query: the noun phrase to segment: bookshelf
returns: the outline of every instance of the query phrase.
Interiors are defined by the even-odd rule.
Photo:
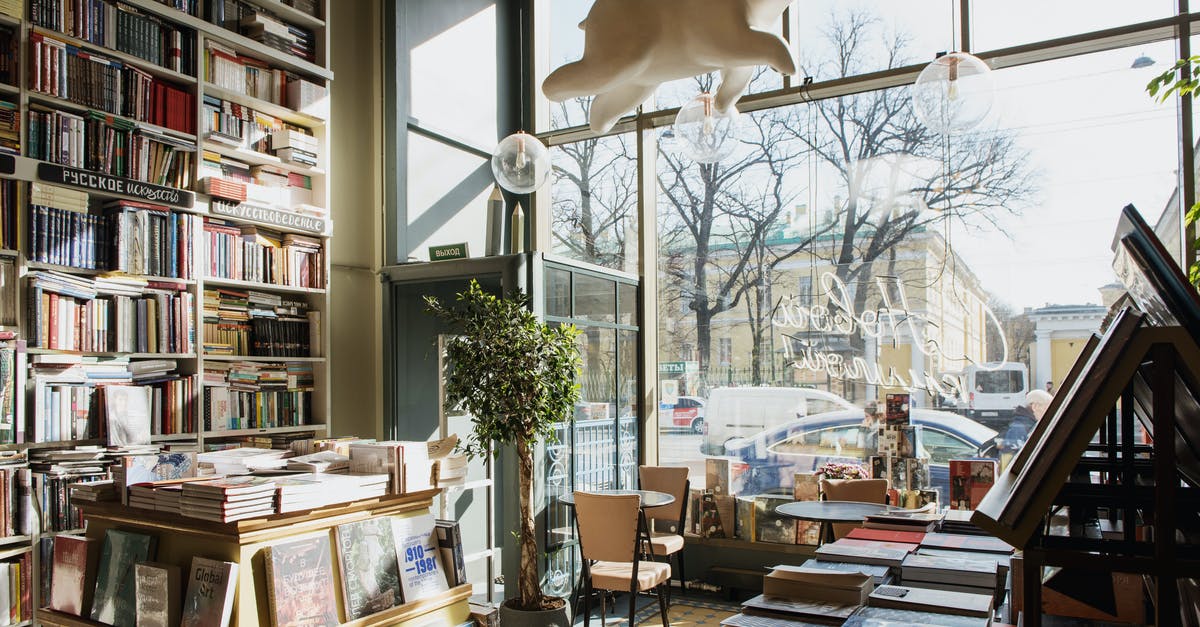
[[[315,16],[300,9],[307,3],[278,0],[191,2],[184,0],[85,1],[99,10],[87,21],[51,11],[58,2],[0,0],[0,54],[11,41],[16,49],[12,63],[0,67],[0,112],[0,301],[17,304],[7,320],[0,305],[0,331],[18,332],[16,418],[24,428],[24,441],[0,442],[0,451],[37,452],[105,443],[95,432],[61,432],[56,439],[36,438],[41,394],[57,372],[161,360],[174,361],[174,373],[189,381],[194,428],[155,430],[152,443],[209,447],[255,437],[255,442],[309,432],[326,437],[331,423],[328,316],[330,310],[329,127],[327,99],[311,102],[330,86],[326,1],[317,0]],[[85,302],[102,301],[113,310],[95,312],[94,334],[115,338],[118,299],[133,313],[132,343],[98,342],[90,334],[79,343],[49,342],[45,304],[32,303],[30,285],[57,281],[86,294],[74,303],[92,316]],[[205,398],[225,399],[230,388],[219,381],[231,371],[262,374],[259,402],[279,414],[279,420],[258,423],[256,409],[246,404],[242,420],[204,424]],[[205,225],[211,221],[260,246],[262,273],[247,275],[214,272],[217,249],[206,246]],[[208,49],[226,50],[253,72],[276,81],[272,93],[209,80]],[[109,230],[146,228],[144,256],[156,265],[122,265],[122,279],[136,284],[128,294],[107,279],[119,260]],[[0,563],[14,553],[30,553],[37,575],[43,539],[62,533],[35,521],[33,534],[0,538]],[[249,317],[245,350],[205,340],[206,323]],[[208,103],[215,101],[235,112],[242,143],[211,135]],[[31,233],[36,223],[81,234],[54,258]],[[247,299],[256,310],[205,308],[206,296],[216,293]],[[55,221],[34,222],[33,201],[44,207],[70,203],[85,200],[56,214]],[[154,321],[167,343],[151,342],[149,327],[137,327],[138,315]],[[270,141],[273,130],[294,129],[282,154]],[[209,4],[230,10],[221,25],[210,20]],[[268,374],[287,378],[283,390],[265,390]],[[304,101],[304,106],[289,107],[288,82]],[[94,390],[102,378],[64,382]],[[116,216],[140,212],[149,217],[121,223]],[[41,500],[39,473],[32,472],[35,501]],[[212,187],[201,181],[219,177],[235,184]],[[40,606],[36,575],[31,590],[35,606]],[[69,190],[51,198],[35,190]],[[292,325],[266,324],[269,314]],[[151,299],[172,304],[151,309]],[[197,6],[197,15],[174,8]],[[73,324],[67,338],[80,339]],[[236,262],[251,268],[249,256]],[[222,162],[215,171],[209,155]],[[20,130],[10,128],[15,114]]]

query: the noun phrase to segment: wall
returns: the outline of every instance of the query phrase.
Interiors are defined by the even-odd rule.
[[[332,370],[332,422],[334,435],[382,436],[382,398],[381,389],[382,323],[381,290],[377,274],[382,256],[382,120],[380,1],[359,0],[337,3],[337,11],[331,11],[330,59],[335,78],[332,84],[331,161],[333,237],[332,250],[332,302],[329,323],[332,342],[330,366]]]

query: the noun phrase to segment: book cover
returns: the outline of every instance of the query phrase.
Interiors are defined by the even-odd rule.
[[[125,486],[130,486],[141,483],[196,477],[196,452],[168,452],[154,455],[133,455],[122,458],[118,463],[124,467]]]
[[[87,616],[90,609],[93,589],[85,584],[94,578],[96,562],[98,555],[96,548],[98,541],[79,535],[62,534],[55,537],[53,543],[50,591],[47,606],[55,610],[79,616]]]
[[[885,404],[886,402],[885,419],[888,425],[905,425],[909,424],[909,408],[910,396],[906,393],[892,393],[886,395]]]
[[[880,607],[864,606],[858,610],[844,622],[844,627],[896,627],[910,625],[919,625],[931,627],[988,627],[990,623],[989,619],[950,615],[933,612],[924,612]]]
[[[136,627],[175,627],[180,624],[181,608],[181,592],[180,569],[177,565],[148,562],[135,563]]]
[[[432,514],[391,518],[397,556],[400,564],[401,586],[404,602],[408,603],[426,598],[449,589],[447,579],[444,573],[434,532],[435,520]]]
[[[758,595],[744,602],[742,606],[743,612],[747,613],[796,619],[815,619],[824,622],[839,622],[847,618],[857,609],[858,605],[821,602],[762,595]]]
[[[836,542],[823,545],[816,549],[816,555],[823,560],[891,566],[899,566],[909,551],[873,546],[854,546],[843,543],[844,539]]]
[[[329,534],[321,534],[280,543],[264,548],[265,556],[268,602],[273,625],[277,627],[335,627],[340,624],[337,609]]]
[[[781,504],[792,502],[792,499],[785,496],[776,497],[764,495],[755,496],[755,537],[757,542],[763,542],[785,544],[796,544],[797,523],[795,519],[778,514],[775,509]]]
[[[716,495],[706,491],[701,497],[700,501],[699,524],[698,532],[702,537],[711,538],[724,538],[726,535],[718,509],[716,501]]]
[[[872,576],[875,585],[880,585],[890,572],[889,566],[860,564],[813,559],[809,559],[800,566],[800,570],[817,571],[848,572],[859,573]]]
[[[181,627],[225,627],[229,625],[235,596],[239,564],[216,560],[197,556],[192,559],[186,594],[181,613]]]
[[[994,596],[987,594],[975,594],[902,586],[888,585],[877,588],[869,595],[868,604],[876,607],[935,612],[965,616],[985,618],[990,616]]]
[[[705,463],[706,489],[714,494],[723,495],[737,494],[732,489],[731,467],[730,460],[723,458],[706,458]]]
[[[105,415],[107,422],[107,445],[112,446],[137,445],[149,445],[151,441],[151,388],[139,386],[104,386]]]
[[[335,535],[337,543],[339,568],[341,575],[343,599],[348,620],[355,620],[394,607],[402,602],[398,562],[391,522],[387,517],[378,517],[340,525],[336,528]]]
[[[136,619],[135,586],[134,567],[136,563],[153,559],[156,542],[155,536],[116,529],[108,529],[105,534],[97,570],[93,603],[90,614],[92,620],[119,627],[134,626]]]
[[[928,533],[920,542],[921,547],[961,550],[966,551],[988,553],[1011,554],[1014,549],[1002,540],[994,537],[940,533]]]

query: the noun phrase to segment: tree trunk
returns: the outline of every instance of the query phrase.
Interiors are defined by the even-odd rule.
[[[529,442],[520,439],[517,444],[517,451],[519,470],[518,476],[520,493],[519,498],[519,515],[520,573],[518,581],[518,591],[521,609],[529,611],[543,609],[544,601],[540,586],[537,544],[532,502],[533,498],[533,453]]]

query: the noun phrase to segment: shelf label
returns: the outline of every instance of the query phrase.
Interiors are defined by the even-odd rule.
[[[139,198],[150,202],[191,209],[194,205],[194,193],[186,191],[98,173],[51,163],[39,163],[37,170],[38,178],[47,182],[73,186],[103,193],[119,194]]]
[[[214,214],[252,221],[268,225],[292,229],[315,234],[324,234],[326,230],[326,219],[313,217],[281,210],[245,204],[235,204],[223,202],[213,202],[210,207],[210,212]]]
[[[13,155],[5,154],[0,154],[0,174],[15,174],[15,167],[16,163]]]

